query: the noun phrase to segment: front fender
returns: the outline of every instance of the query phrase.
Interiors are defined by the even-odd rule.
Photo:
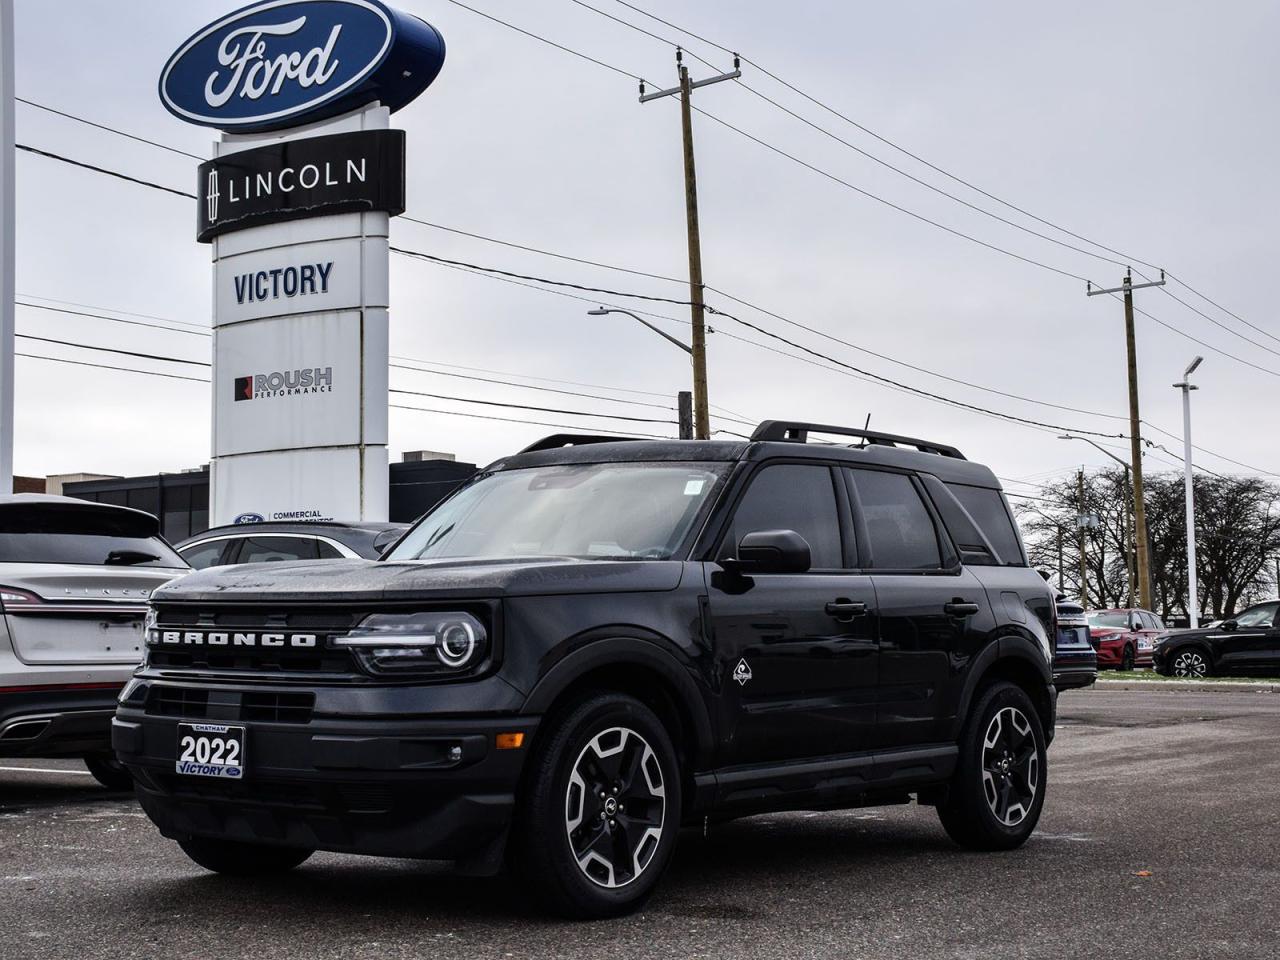
[[[543,714],[576,682],[590,673],[602,669],[635,669],[638,681],[648,679],[648,674],[657,674],[667,686],[683,719],[687,722],[695,751],[695,769],[702,769],[715,752],[715,739],[704,698],[694,678],[696,671],[691,663],[686,663],[674,644],[659,635],[635,632],[630,635],[620,635],[604,630],[573,639],[573,649],[556,660],[538,680],[529,694],[521,714]]]

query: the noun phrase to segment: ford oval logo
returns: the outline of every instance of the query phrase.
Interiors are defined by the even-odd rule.
[[[243,513],[235,517],[233,523],[236,524],[247,524],[264,522],[264,517],[260,514],[248,512],[250,513]]]
[[[226,16],[188,39],[166,63],[159,81],[160,98],[168,111],[187,122],[232,131],[272,130],[316,121],[378,101],[395,111],[412,100],[436,78],[443,64],[446,49],[439,31],[418,18],[390,9],[377,0],[264,0]]]

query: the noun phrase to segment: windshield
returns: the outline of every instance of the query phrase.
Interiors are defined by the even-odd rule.
[[[546,466],[506,471],[484,476],[455,495],[422,520],[385,559],[393,561],[447,557],[506,558],[536,556],[562,556],[589,559],[671,559],[729,465],[702,463],[635,462]]]
[[[0,562],[159,567],[185,568],[187,564],[154,532],[158,524],[154,517],[124,511],[104,510],[58,504],[24,503],[0,511]]]
[[[1117,628],[1127,630],[1130,625],[1129,614],[1124,611],[1109,611],[1107,612],[1090,612],[1087,616],[1088,621],[1091,626],[1100,627]]]

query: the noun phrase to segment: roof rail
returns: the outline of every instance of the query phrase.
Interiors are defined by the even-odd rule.
[[[528,453],[565,447],[610,442],[620,442],[629,441],[635,438],[604,435],[578,434],[554,434],[541,439],[520,450],[520,454]]]
[[[861,445],[909,446],[923,452],[961,460],[966,459],[962,453],[954,447],[910,437],[862,429],[802,422],[769,420],[761,422],[750,437],[751,441],[782,441],[807,443],[809,432],[856,437],[865,442]]]

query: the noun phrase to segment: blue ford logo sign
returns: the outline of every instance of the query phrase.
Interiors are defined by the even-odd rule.
[[[159,92],[163,104],[174,115],[190,123],[239,132],[272,130],[313,122],[377,101],[395,111],[417,97],[437,76],[445,59],[445,43],[436,29],[420,19],[391,9],[376,0],[263,0],[231,14],[197,32],[172,55],[160,75]]]
[[[243,524],[259,523],[264,522],[264,517],[258,513],[243,513],[235,517],[233,523],[238,525]]]

